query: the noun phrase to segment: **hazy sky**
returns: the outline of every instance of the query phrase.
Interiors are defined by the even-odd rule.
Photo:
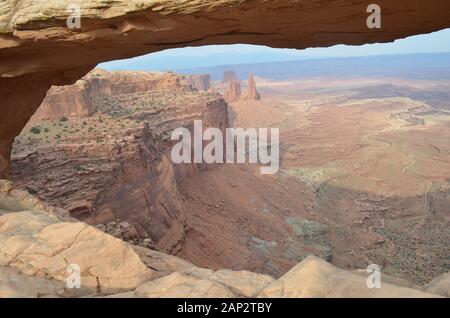
[[[419,35],[397,40],[391,43],[366,44],[361,46],[338,45],[326,48],[310,48],[302,50],[288,49],[275,49],[269,47],[243,44],[227,45],[215,45],[199,47],[189,47],[177,49],[171,49],[134,58],[100,64],[99,67],[111,70],[127,69],[132,70],[180,70],[194,67],[202,67],[219,65],[249,63],[270,62],[314,58],[362,56],[375,55],[421,53],[450,52],[450,28],[440,31],[423,35]]]

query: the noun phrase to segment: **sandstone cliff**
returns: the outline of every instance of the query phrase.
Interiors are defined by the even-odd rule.
[[[67,1],[22,0],[18,1],[3,1],[0,7],[0,116],[0,176],[6,176],[13,141],[39,106],[52,85],[72,84],[102,61],[128,57],[177,46],[241,42],[300,48],[344,43],[358,44],[389,41],[410,35],[429,32],[448,27],[450,23],[447,0],[437,0],[432,2],[414,1],[405,6],[403,1],[382,0],[378,2],[385,13],[382,30],[366,29],[365,1],[339,1],[324,5],[321,1],[304,2],[289,0],[263,1],[202,0],[177,3],[170,1],[89,1],[82,9],[87,18],[81,30],[70,30],[65,26]],[[102,285],[94,282],[105,280],[107,286],[130,291],[131,295],[153,293],[152,285],[137,291],[134,286],[121,287],[118,278],[125,268],[108,258],[94,258],[100,246],[115,246],[121,255],[126,254],[127,273],[136,286],[147,279],[148,272],[129,250],[128,245],[87,226],[79,246],[75,230],[85,228],[84,224],[68,225],[34,207],[37,200],[16,192],[7,184],[0,187],[7,195],[7,203],[2,203],[1,229],[2,237],[2,277],[12,293],[21,294],[25,290],[36,296],[43,296],[40,290],[29,288],[17,288],[26,284],[44,286],[49,296],[60,288],[51,284],[61,278],[63,260],[57,254],[62,251],[75,262],[81,261],[92,288],[103,290]],[[194,295],[220,289],[222,295],[228,294],[232,287],[205,288],[214,283],[209,281],[178,273],[168,280],[176,287],[181,286],[193,291]],[[46,261],[55,259],[58,266],[47,269],[42,261],[43,254]],[[83,254],[75,252],[83,250],[96,251],[86,261]],[[24,206],[21,197],[31,200],[33,206]],[[329,295],[324,286],[317,295]],[[275,294],[279,295],[281,283],[276,283]],[[329,284],[328,279],[320,279],[321,286]],[[72,169],[84,174],[79,164]],[[326,277],[331,277],[334,269],[328,269]],[[170,287],[164,291],[176,293],[175,289]],[[33,273],[47,277],[39,280]],[[33,266],[25,268],[31,259]],[[446,284],[438,284],[439,291]],[[86,248],[90,241],[96,243]],[[346,289],[351,293],[353,285]],[[166,277],[163,286],[168,286]],[[60,236],[60,232],[71,235]],[[104,168],[101,164],[94,169]],[[10,245],[15,240],[18,244]]]
[[[365,274],[341,270],[316,257],[308,257],[278,280],[268,276],[245,271],[233,271],[224,269],[216,271],[197,267],[178,258],[140,247],[130,245],[84,223],[71,219],[66,211],[52,207],[26,192],[15,189],[10,182],[0,179],[0,297],[141,297],[228,297],[370,297],[431,297],[448,296],[448,276],[444,275],[433,282],[430,286],[416,287],[403,287],[404,283],[394,278],[382,276],[382,289],[367,289]],[[80,288],[71,288],[67,283],[71,273],[67,271],[70,266],[78,266],[80,271]]]
[[[223,75],[222,83],[227,83],[231,81],[237,81],[239,80],[236,75],[234,70],[226,70]]]
[[[212,88],[211,83],[211,79],[209,74],[193,74],[195,75],[191,75],[187,76],[187,80],[188,84],[192,85],[192,87],[200,91],[207,91],[211,89]]]
[[[32,122],[44,119],[59,119],[62,117],[82,117],[91,115],[96,111],[94,101],[104,96],[113,96],[132,93],[150,91],[160,89],[188,88],[191,84],[192,89],[203,88],[201,83],[193,82],[189,79],[174,73],[142,72],[134,72],[124,71],[108,72],[100,69],[96,69],[72,85],[60,86],[54,86],[48,91],[46,96],[41,105],[30,120]]]
[[[256,84],[253,74],[250,74],[248,78],[248,82],[247,93],[244,99],[247,100],[260,100],[261,98],[259,92],[257,91]]]
[[[232,80],[227,82],[228,87],[225,89],[224,93],[224,97],[227,102],[235,102],[241,99],[241,85],[240,81],[236,80]]]

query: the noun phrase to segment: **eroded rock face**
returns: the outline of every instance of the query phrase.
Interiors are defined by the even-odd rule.
[[[13,157],[13,179],[20,188],[27,189],[51,204],[67,209],[74,218],[102,227],[106,232],[132,243],[148,247],[154,246],[167,253],[174,253],[184,238],[186,229],[183,203],[179,195],[178,184],[190,174],[202,169],[202,165],[188,164],[174,165],[170,159],[170,152],[175,141],[170,140],[171,131],[179,127],[193,129],[192,122],[197,119],[202,120],[204,125],[225,129],[228,125],[227,105],[219,94],[194,90],[186,77],[173,73],[149,72],[109,72],[95,70],[73,85],[53,88],[37,113],[16,141]],[[76,96],[85,96],[80,104],[72,104],[69,99],[80,100]],[[125,233],[120,224],[125,221],[131,226]],[[39,133],[32,133],[34,127]]]
[[[24,191],[13,189],[8,181],[0,180],[0,211],[2,211],[0,218],[0,265],[15,269],[33,278],[19,277],[18,290],[25,284],[32,284],[36,283],[44,289],[40,293],[56,296],[68,296],[98,293],[104,293],[108,294],[135,288],[152,277],[152,272],[140,259],[130,246],[119,240],[85,223],[72,220],[64,221],[55,212],[55,208],[46,205]],[[62,285],[68,277],[68,267],[72,264],[79,266],[81,277],[81,289],[68,289]],[[10,281],[12,275],[18,276],[16,272],[2,271],[3,280]],[[38,296],[39,292],[32,289],[27,294],[23,291],[15,296],[27,295]],[[44,277],[52,282],[46,283],[40,281],[37,277]]]
[[[253,74],[250,74],[248,78],[248,82],[247,93],[245,97],[246,100],[260,100],[261,98],[259,93],[257,90],[256,86],[256,82]]]
[[[423,290],[429,293],[440,295],[444,297],[450,297],[450,273],[445,273],[433,279],[429,284],[428,284],[424,286]]]
[[[100,69],[95,69],[72,85],[58,86],[53,86],[47,93],[40,107],[30,120],[31,123],[45,119],[59,119],[63,117],[84,117],[92,115],[97,111],[95,101],[104,97],[108,97],[139,92],[180,88],[191,89],[190,84],[194,90],[197,86],[192,84],[189,79],[174,73],[163,72],[123,71],[108,72]]]
[[[49,205],[45,202],[32,195],[26,191],[15,188],[12,182],[7,180],[0,180],[0,216],[9,213],[30,210],[45,213],[54,216],[63,221],[76,221],[75,219],[71,218],[69,212],[63,209],[54,207]]]
[[[226,298],[231,298],[235,296],[226,286],[215,281],[203,278],[200,278],[186,274],[175,272],[175,273],[139,286],[135,291],[135,296],[141,298],[181,298],[185,297],[192,298],[211,298],[215,297]]]
[[[319,1],[278,0],[274,1],[227,0],[213,1],[209,0],[176,2],[168,1],[95,1],[83,2],[81,8],[82,16],[81,29],[68,29],[66,23],[69,0],[59,1],[25,0],[18,1],[6,0],[0,4],[0,95],[2,103],[0,110],[0,177],[8,175],[8,165],[12,142],[39,106],[49,88],[53,85],[65,85],[74,83],[97,64],[103,61],[130,57],[173,47],[192,45],[241,43],[262,44],[277,47],[303,48],[340,44],[361,44],[373,42],[384,42],[411,35],[439,30],[450,26],[448,0],[436,0],[430,3],[419,0],[409,1],[407,8],[401,0],[381,0],[377,2],[382,9],[382,29],[367,29],[366,1],[336,1],[326,5]]]
[[[118,240],[84,223],[78,222],[69,223],[62,222],[45,214],[29,211],[10,213],[0,217],[0,262],[2,266],[13,266],[29,276],[47,276],[58,281],[64,281],[68,276],[67,270],[71,263],[79,266],[81,270],[82,292],[89,293],[101,292],[107,294],[134,288],[143,282],[151,278],[151,272],[140,260],[130,247]]]
[[[48,205],[24,191],[15,189],[9,181],[0,180],[0,297],[75,297],[79,296],[124,298],[129,297],[318,297],[439,297],[428,292],[435,292],[448,297],[448,273],[423,287],[427,292],[423,292],[413,288],[398,279],[382,277],[382,289],[367,289],[365,274],[341,270],[318,258],[310,256],[293,268],[285,275],[277,280],[269,276],[245,271],[235,271],[223,269],[215,271],[198,267],[177,257],[126,243],[82,222],[67,219],[67,212],[61,211],[55,214],[58,209]],[[81,289],[69,289],[66,281],[68,274],[67,269],[69,264],[76,264],[80,266],[81,274]]]
[[[86,74],[93,66],[91,65],[80,69],[45,73],[35,73],[17,77],[5,78],[1,78],[0,93],[1,99],[0,118],[2,118],[0,128],[0,178],[10,176],[9,163],[13,140],[20,132],[29,120],[43,100],[48,89],[53,85],[63,85],[74,82],[74,77],[79,78]]]
[[[38,120],[47,119],[53,119],[67,117],[88,116],[93,114],[94,112],[93,106],[91,102],[90,87],[88,81],[80,80],[73,85],[61,86],[54,86],[48,91],[44,100],[39,108],[29,121],[32,123]]]
[[[227,83],[232,81],[236,81],[240,80],[238,79],[234,70],[226,70],[223,74],[222,84],[223,83]]]
[[[42,298],[53,297],[51,298],[59,297],[64,295],[64,285],[62,282],[54,281],[39,277],[24,274],[12,267],[0,266],[0,298]]]
[[[301,48],[342,43],[353,44],[388,41],[409,35],[433,31],[450,26],[448,0],[438,0],[430,3],[419,0],[410,1],[406,8],[403,1],[378,1],[383,10],[383,30],[368,30],[365,25],[367,3],[363,1],[338,1],[325,5],[319,1],[302,2],[290,0],[262,1],[207,0],[178,2],[166,1],[161,3],[153,1],[89,1],[83,8],[82,30],[69,30],[65,25],[67,1],[51,1],[23,0],[19,1],[3,1],[0,7],[0,95],[2,103],[0,109],[0,176],[7,175],[11,144],[43,100],[47,90],[53,85],[72,84],[101,61],[128,57],[176,46],[239,42]],[[84,228],[84,224],[69,222],[57,222],[58,216],[29,207],[22,202],[18,203],[12,189],[7,189],[8,195],[15,199],[2,205],[1,211],[6,223],[1,222],[5,241],[3,259],[25,270],[35,271],[42,257],[54,257],[54,244],[60,242],[59,231],[73,233],[74,229]],[[229,287],[209,280],[208,273],[200,279],[202,286],[217,286],[217,296],[233,293]],[[110,236],[89,227],[83,241],[116,240]],[[351,279],[349,284],[355,283],[356,289],[346,284],[342,295],[350,295],[353,290],[358,291],[361,281]],[[23,255],[8,252],[24,245],[33,249]],[[188,283],[190,290],[197,291],[195,275],[190,275]],[[130,175],[137,175],[143,171],[127,167],[124,181]],[[288,295],[308,295],[304,290],[297,291],[291,284]],[[111,258],[106,258],[107,262],[100,267],[106,273],[117,264],[109,264]],[[263,295],[269,295],[271,289],[278,296],[279,290],[275,281]],[[107,279],[105,285],[115,288],[117,281],[114,275],[111,281]],[[320,290],[318,295],[330,296],[335,294]],[[55,272],[48,270],[56,277],[61,274],[57,266]],[[170,174],[170,169],[158,166],[166,174]],[[38,259],[28,269],[28,260]],[[83,205],[78,203],[76,211],[83,211]],[[78,257],[78,253],[67,252],[69,256]],[[151,135],[141,138],[153,141]],[[130,251],[126,256],[136,259]],[[401,295],[416,295],[414,291]],[[16,230],[25,231],[23,237]],[[319,270],[316,277],[324,277]],[[81,246],[79,253],[87,249]],[[185,274],[176,275],[183,279]],[[137,264],[138,272],[142,266]]]
[[[255,297],[259,291],[274,281],[272,277],[245,271],[220,270],[215,272],[211,270],[193,267],[169,274],[171,275],[149,282],[138,287],[135,291],[135,297],[153,298],[160,297],[176,298],[183,297],[202,298],[221,297],[225,298],[242,297]]]

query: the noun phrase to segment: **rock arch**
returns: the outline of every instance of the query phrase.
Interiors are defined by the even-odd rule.
[[[260,44],[274,47],[301,48],[342,44],[359,44],[390,41],[407,36],[439,30],[450,26],[450,5],[448,0],[410,0],[406,3],[402,0],[376,0],[382,11],[382,29],[369,29],[366,25],[366,8],[372,1],[362,0],[299,1],[295,0],[177,0],[100,0],[80,1],[82,13],[81,29],[68,29],[66,25],[68,5],[76,0],[5,0],[0,3],[0,178],[8,176],[8,165],[12,142],[38,107],[51,85],[64,85],[73,83],[100,62],[131,57],[174,47],[238,43]]]

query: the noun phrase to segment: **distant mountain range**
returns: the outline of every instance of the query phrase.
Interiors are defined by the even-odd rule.
[[[262,63],[256,63],[225,65],[184,69],[173,69],[177,72],[184,74],[210,74],[213,80],[221,80],[224,70],[234,70],[239,78],[245,79],[250,72],[257,76],[276,80],[291,79],[298,79],[311,77],[334,76],[339,76],[358,77],[362,76],[381,77],[394,77],[416,79],[450,79],[450,53],[443,53],[406,54],[337,58],[319,58],[303,60],[297,60]]]

